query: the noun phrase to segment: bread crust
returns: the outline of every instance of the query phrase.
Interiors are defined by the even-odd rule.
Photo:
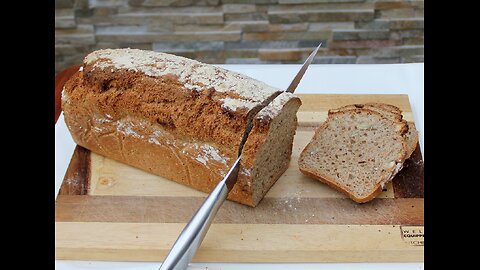
[[[332,113],[345,110],[352,109],[363,108],[373,110],[378,109],[383,111],[387,113],[389,115],[382,115],[394,121],[402,121],[402,115],[393,110],[387,109],[384,107],[379,103],[367,103],[365,104],[356,104],[346,105],[342,107],[335,109],[333,109],[329,110],[329,114]]]
[[[408,133],[405,135],[407,140],[407,152],[406,159],[410,158],[411,154],[412,155],[416,148],[418,144],[419,139],[419,135],[415,125],[414,122],[407,122],[408,126]]]

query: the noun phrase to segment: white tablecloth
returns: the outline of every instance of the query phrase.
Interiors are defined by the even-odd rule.
[[[415,122],[420,135],[420,147],[424,154],[424,78],[423,63],[416,64],[354,65],[314,65],[310,66],[298,87],[295,93],[377,94],[408,94]],[[423,263],[353,263],[283,264],[244,264],[222,263],[192,263],[188,269],[228,270],[253,269],[266,270],[277,269],[281,270],[300,269],[333,269],[337,270],[346,269],[423,269]],[[268,84],[282,89],[286,89],[301,65],[218,65],[227,69],[239,72],[260,80]],[[75,146],[63,121],[62,114],[55,127],[55,199]],[[56,260],[56,269],[140,269],[148,270],[158,269],[160,263],[126,262],[67,261]]]

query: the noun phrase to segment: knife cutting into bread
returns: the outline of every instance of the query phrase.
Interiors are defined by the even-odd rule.
[[[292,144],[297,122],[296,113],[302,102],[290,92],[285,92],[243,75],[181,57],[137,50],[121,49],[96,51],[87,56],[81,70],[66,84],[62,99],[65,120],[74,140],[80,145],[100,154],[206,192],[216,190],[221,179],[224,185],[213,200],[223,197],[251,206],[256,206],[286,169],[290,160]],[[292,82],[293,93],[301,78]],[[209,213],[218,209],[210,208]]]
[[[248,122],[245,134],[239,147],[238,157],[231,169],[220,183],[216,187],[186,226],[175,243],[159,269],[161,270],[174,269],[186,269],[187,265],[192,259],[200,245],[216,213],[225,200],[238,178],[238,171],[243,151],[244,146],[254,128],[258,128],[252,122]],[[271,100],[268,100],[260,106],[258,113],[254,115],[254,119],[261,119],[267,116],[274,110],[287,103],[289,98],[295,90],[308,67],[312,61],[321,45],[321,42],[314,51],[309,56],[285,92],[279,94]],[[296,108],[292,112],[295,116],[292,122],[288,123],[288,118],[280,118],[278,123],[273,122],[271,128],[276,134],[282,136],[274,139],[277,143],[282,141],[286,137],[289,143],[287,162],[286,167],[290,159],[294,133],[287,134],[276,131],[290,125],[296,129],[297,123],[296,112],[301,104],[299,101]],[[267,155],[267,158],[275,158]],[[266,159],[265,163],[269,162]]]

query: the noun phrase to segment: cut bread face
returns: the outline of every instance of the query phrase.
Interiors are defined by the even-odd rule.
[[[383,116],[393,121],[402,121],[405,125],[404,136],[407,141],[407,158],[409,158],[416,148],[418,141],[418,132],[413,122],[408,122],[403,119],[402,112],[399,108],[395,106],[390,104],[378,103],[367,103],[363,104],[354,104],[348,105],[335,109],[329,110],[329,114],[334,112],[343,111],[351,109],[362,108],[366,108],[375,111],[379,113]]]
[[[296,114],[302,102],[292,94],[285,92],[280,95],[271,103],[260,111],[256,116],[253,122],[253,129],[249,136],[243,152],[245,157],[243,162],[248,164],[253,163],[251,172],[253,177],[256,181],[253,184],[253,192],[252,196],[253,204],[256,206],[269,190],[288,168],[290,162],[294,137],[296,132],[297,122]],[[256,151],[256,155],[248,154],[252,151]],[[247,157],[254,157],[253,160]]]
[[[335,111],[330,111],[328,118],[317,130],[312,140],[301,153],[299,160],[299,167],[301,172],[325,183],[344,193],[358,203],[368,202],[377,196],[387,182],[391,180],[402,167],[407,155],[407,144],[404,136],[406,125],[401,121],[392,121],[376,110],[368,108],[354,108]]]

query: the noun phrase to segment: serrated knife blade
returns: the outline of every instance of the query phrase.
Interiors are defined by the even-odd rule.
[[[322,44],[321,42],[309,56],[304,63],[301,68],[297,73],[287,89],[286,92],[294,93],[294,92],[296,89],[306,71],[313,60],[318,51]]]

